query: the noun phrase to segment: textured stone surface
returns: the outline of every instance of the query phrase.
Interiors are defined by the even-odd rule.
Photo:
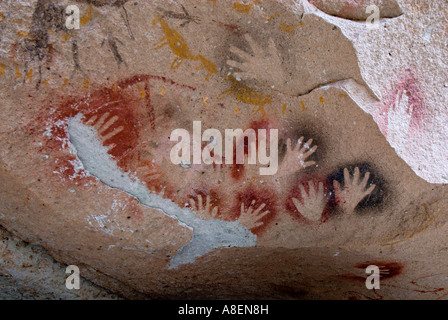
[[[43,248],[60,263],[78,265],[84,278],[125,298],[232,298],[441,299],[447,296],[446,270],[447,187],[441,184],[447,167],[446,132],[446,5],[446,1],[376,1],[381,13],[380,29],[369,30],[364,22],[367,1],[200,1],[79,1],[81,29],[66,30],[63,12],[69,1],[10,2],[1,4],[0,79],[1,134],[0,147],[0,224],[15,236]],[[279,166],[274,175],[259,175],[264,165],[171,163],[172,131],[181,128],[193,133],[193,121],[201,121],[202,132],[213,127],[224,134],[225,129],[278,129]],[[52,297],[49,292],[61,275],[62,266],[49,260],[47,267],[56,271],[42,273],[49,284],[29,287],[21,297],[88,298],[114,298],[86,280],[78,293],[67,294],[62,282]],[[381,292],[365,289],[365,268],[374,263],[384,270]],[[20,252],[7,254],[16,271],[3,287],[21,286]],[[18,298],[12,288],[5,297]],[[39,263],[31,260],[32,269]]]
[[[47,254],[45,250],[41,247],[29,244],[13,236],[8,232],[2,228],[0,231],[1,243],[0,256],[0,284],[1,290],[0,295],[0,299],[94,299],[117,299],[118,297],[104,289],[97,287],[88,281],[82,280],[80,285],[84,290],[69,290],[64,286],[67,276],[65,266],[57,262]]]

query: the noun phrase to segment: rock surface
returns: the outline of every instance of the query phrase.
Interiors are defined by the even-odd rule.
[[[29,244],[12,235],[1,227],[0,232],[1,244],[0,255],[0,284],[1,290],[0,295],[0,299],[27,299],[31,300],[38,299],[52,300],[83,299],[118,299],[119,297],[95,285],[88,281],[82,280],[80,285],[84,290],[68,290],[64,284],[68,275],[66,272],[66,266],[59,263],[50,257],[42,247]]]
[[[57,262],[43,254],[46,271],[39,270],[39,259],[21,257],[22,249],[5,253],[0,272],[12,275],[0,285],[17,288],[30,279],[43,278],[48,282],[27,286],[24,293],[5,288],[4,298],[135,298],[430,299],[444,299],[448,294],[446,245],[448,189],[444,184],[447,165],[446,128],[447,83],[446,52],[447,13],[445,1],[373,1],[380,10],[379,28],[370,30],[365,22],[367,1],[293,1],[255,0],[251,2],[216,0],[188,1],[76,1],[80,11],[80,30],[66,28],[64,10],[71,2],[42,0],[0,4],[0,105],[3,117],[0,122],[0,225],[19,238],[34,246],[42,246]],[[79,266],[84,281],[79,291],[66,291],[62,264]],[[200,150],[200,158],[173,163],[173,147],[179,143],[180,133],[188,136],[182,152]],[[380,292],[365,289],[366,267],[376,264],[382,271]],[[228,129],[248,130],[250,137],[225,150]],[[249,165],[251,141],[255,141],[256,163]],[[239,145],[244,164],[237,164]],[[26,270],[28,264],[38,275],[30,275]],[[214,135],[200,136],[211,128]]]

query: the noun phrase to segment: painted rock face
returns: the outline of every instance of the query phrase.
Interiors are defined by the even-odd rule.
[[[249,293],[248,283],[263,273],[273,297],[315,294],[298,290],[303,281],[286,288],[278,283],[322,260],[327,274],[316,274],[316,281],[327,280],[345,288],[344,297],[359,283],[359,268],[369,261],[387,261],[383,264],[397,271],[387,279],[397,279],[405,266],[391,257],[380,258],[373,247],[399,243],[427,221],[429,210],[441,210],[439,204],[428,203],[435,188],[417,177],[388,144],[376,122],[358,106],[357,96],[373,102],[380,109],[390,105],[388,98],[380,102],[362,77],[355,50],[340,28],[307,11],[307,6],[256,0],[249,3],[214,1],[172,3],[158,2],[132,4],[125,1],[88,1],[81,3],[81,29],[77,31],[35,23],[23,45],[6,70],[14,70],[16,78],[5,79],[2,131],[2,199],[7,214],[0,216],[0,223],[32,242],[42,244],[59,259],[70,264],[83,264],[86,277],[129,296],[139,293],[160,297],[178,297],[193,281],[206,286],[224,276],[229,289],[214,296],[229,297]],[[403,81],[413,107],[408,109],[416,126],[422,119],[422,98],[415,78],[410,70]],[[302,248],[342,248],[347,250],[341,273],[332,268],[327,249],[307,250]],[[36,10],[48,17],[58,14],[59,6],[39,2]],[[277,267],[286,272],[281,280],[265,270]],[[297,265],[294,261],[309,256],[309,266]],[[272,257],[283,263],[282,267],[268,265]],[[366,250],[362,256],[349,252],[349,248]],[[212,286],[197,296],[210,297]],[[44,35],[45,42],[37,42],[37,35]],[[446,188],[440,187],[435,193],[444,194]]]

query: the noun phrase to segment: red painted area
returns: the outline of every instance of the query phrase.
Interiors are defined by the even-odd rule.
[[[377,296],[376,298],[370,297],[364,294],[358,292],[352,291],[347,292],[346,294],[349,295],[347,299],[350,300],[383,300],[383,297],[380,295],[378,293],[375,289],[372,289],[373,293]]]
[[[358,264],[354,267],[364,270],[369,266],[372,265],[378,266],[380,269],[380,274],[381,272],[380,279],[383,280],[390,279],[398,276],[402,273],[404,266],[401,264],[396,262],[376,261],[370,261],[372,262],[367,262]],[[384,274],[383,272],[384,269]]]
[[[127,217],[127,219],[133,220],[136,222],[141,222],[143,218],[143,213],[141,209],[141,205],[139,201],[138,200],[134,198],[130,198],[129,202],[126,203],[127,212],[131,212],[130,213]]]
[[[104,136],[121,127],[121,131],[102,143],[109,148],[109,154],[116,160],[119,167],[124,171],[128,171],[138,159],[137,147],[141,141],[141,131],[144,125],[150,124],[151,128],[154,129],[155,123],[154,107],[151,103],[150,81],[161,81],[168,84],[181,87],[194,92],[195,88],[178,84],[163,77],[146,75],[137,75],[118,82],[110,87],[105,87],[91,92],[83,97],[61,97],[61,103],[43,108],[43,113],[34,122],[34,127],[40,127],[43,134],[46,130],[51,133],[42,149],[46,151],[55,152],[57,155],[55,171],[62,174],[66,181],[72,180],[77,182],[88,179],[84,174],[77,172],[73,164],[76,159],[74,155],[69,152],[67,127],[69,118],[73,117],[81,113],[85,124],[94,117],[98,121],[102,116],[107,114],[107,120],[116,116],[117,120],[106,130],[101,134]]]
[[[227,31],[238,36],[242,36],[244,33],[239,26],[238,26],[234,24],[230,24],[221,22],[217,21],[219,22],[215,22],[218,26],[222,27]]]
[[[423,92],[415,74],[411,69],[407,69],[400,77],[397,83],[393,87],[393,89],[388,93],[386,97],[381,103],[376,117],[382,133],[387,136],[388,132],[388,120],[389,112],[391,109],[395,110],[396,106],[397,96],[399,97],[398,104],[399,104],[405,93],[408,97],[408,104],[405,111],[411,114],[411,119],[409,131],[410,134],[415,134],[423,125],[425,118],[426,107]]]
[[[191,190],[187,197],[186,202],[190,207],[190,199],[192,199],[196,204],[197,207],[198,203],[198,195],[201,195],[202,199],[202,207],[205,208],[206,204],[206,199],[208,195],[210,199],[210,207],[211,205],[210,212],[216,205],[218,208],[218,213],[221,214],[219,210],[223,208],[222,205],[222,200],[223,200],[218,190],[206,187],[201,187],[199,188],[195,188]]]
[[[275,129],[279,127],[274,125],[274,121],[265,117],[264,118],[257,120],[252,121],[248,127],[257,131],[259,129],[266,129],[268,134],[270,129]]]
[[[163,194],[164,198],[165,197],[171,198],[174,193],[174,187],[165,181],[163,177],[163,173],[160,168],[158,164],[154,163],[150,160],[147,159],[145,160],[140,159],[140,155],[138,152],[138,161],[136,167],[137,176],[142,183],[152,192],[159,194]]]
[[[244,164],[236,164],[236,155],[234,150],[234,165],[232,166],[231,173],[231,177],[236,181],[237,181],[243,178],[245,169],[244,166]]]
[[[361,270],[358,273],[366,274],[363,276],[351,273],[347,274],[338,275],[337,278],[348,281],[353,282],[365,283],[368,276],[365,272],[366,268],[371,265],[379,266],[380,270],[380,281],[383,281],[391,279],[401,275],[404,267],[402,264],[396,262],[376,261],[372,261],[370,262],[366,262],[358,264],[353,267]],[[376,295],[381,299],[384,298],[374,290],[373,290]],[[353,296],[349,296],[348,299],[357,299]],[[371,299],[371,298],[365,296],[366,298]]]
[[[48,111],[45,113],[51,113],[50,118],[46,121],[48,124],[47,130],[51,131],[51,136],[47,142],[47,146],[50,150],[57,151],[67,150],[68,135],[67,130],[69,117],[70,118],[82,113],[84,123],[95,117],[97,122],[103,116],[108,114],[107,119],[117,116],[117,121],[101,134],[106,135],[121,127],[124,129],[103,143],[106,146],[115,146],[109,149],[109,154],[116,160],[118,165],[126,172],[128,168],[128,163],[136,146],[137,146],[141,127],[140,119],[148,119],[148,121],[153,121],[152,108],[148,99],[141,99],[140,86],[131,87],[136,84],[141,83],[141,90],[146,91],[146,97],[150,97],[149,84],[137,77],[127,80],[109,88],[105,88],[92,92],[84,98],[66,98],[62,103],[55,107],[52,106],[48,109],[56,109],[52,113]],[[65,155],[58,157],[58,161],[57,168],[68,180],[72,180],[75,175],[75,169],[70,161],[75,160],[75,157],[65,152]]]
[[[316,193],[318,191],[318,187],[320,182],[322,182],[324,186],[324,194],[328,195],[331,189],[330,188],[325,177],[315,176],[309,176],[303,177],[302,175],[293,186],[287,196],[285,205],[286,209],[291,215],[293,217],[300,222],[307,224],[312,223],[308,219],[303,216],[297,209],[292,199],[295,198],[303,203],[303,197],[300,190],[299,186],[301,183],[304,187],[308,195],[309,193],[309,187],[308,182],[312,180],[314,185]],[[330,201],[328,201],[326,206],[323,211],[320,222],[323,223],[329,219],[333,211],[332,209],[333,207]]]
[[[253,200],[255,200],[255,203],[253,207],[255,211],[260,205],[265,204],[265,206],[260,213],[261,213],[269,209],[269,213],[258,221],[262,221],[264,223],[259,227],[257,227],[250,230],[253,234],[259,235],[265,231],[276,215],[278,210],[277,203],[277,196],[272,190],[265,188],[258,188],[250,187],[238,193],[235,198],[235,202],[230,211],[230,220],[237,220],[241,214],[241,203],[245,203],[244,204],[245,211],[250,206]]]
[[[259,142],[258,133],[258,129],[265,129],[267,134],[266,140],[268,147],[269,145],[270,134],[269,136],[270,131],[273,127],[272,121],[266,118],[263,118],[259,120],[255,120],[250,123],[249,127],[243,130],[249,129],[253,129],[255,131],[256,139],[257,151],[258,149],[258,140]],[[233,164],[231,172],[231,177],[236,181],[241,180],[244,176],[245,168],[245,164],[237,164],[236,157],[236,145],[235,143],[233,154]],[[246,138],[242,141],[238,141],[237,143],[244,143],[244,153],[247,157],[249,148],[249,140],[250,139]]]
[[[63,97],[61,103],[54,104],[44,109],[42,115],[36,121],[35,128],[42,128],[42,132],[49,129],[52,135],[46,138],[45,153],[52,152],[56,161],[56,171],[62,174],[66,181],[84,181],[89,178],[77,173],[73,164],[76,159],[69,149],[67,137],[67,120],[79,114],[84,114],[83,123],[95,125],[89,121],[94,117],[98,120],[107,113],[109,118],[118,117],[116,121],[101,134],[106,135],[119,128],[124,129],[103,143],[110,148],[109,153],[123,171],[136,172],[139,179],[152,191],[158,193],[164,192],[164,196],[171,199],[182,207],[192,199],[197,200],[197,196],[201,195],[205,207],[206,195],[210,196],[212,208],[217,205],[223,220],[237,220],[241,213],[241,202],[247,210],[255,199],[254,212],[260,205],[266,204],[261,212],[269,210],[269,214],[260,219],[263,225],[252,229],[253,233],[259,235],[266,231],[277,214],[281,198],[289,213],[301,223],[311,223],[299,213],[292,202],[292,198],[302,199],[298,185],[302,183],[308,193],[308,181],[312,179],[317,190],[320,181],[324,183],[326,194],[331,190],[324,177],[315,176],[309,177],[301,177],[294,185],[286,196],[266,185],[254,185],[247,188],[235,182],[245,178],[245,166],[236,164],[223,172],[234,179],[222,179],[223,185],[219,182],[201,187],[186,186],[182,191],[169,181],[166,163],[156,163],[154,157],[140,152],[145,144],[150,154],[152,143],[158,143],[163,140],[154,139],[150,141],[149,135],[158,135],[154,130],[162,125],[156,118],[156,106],[158,119],[161,112],[165,118],[162,122],[172,124],[178,122],[177,110],[169,102],[176,99],[176,95],[166,96],[161,94],[151,99],[151,84],[157,81],[186,90],[181,90],[189,100],[194,88],[178,84],[163,77],[144,75],[137,75],[118,82],[109,87],[101,88],[81,97]],[[269,137],[270,130],[280,128],[277,120],[264,117],[248,123],[246,129],[254,129],[258,148],[258,130],[265,129]],[[324,222],[330,217],[331,207],[328,205],[323,212],[320,222]],[[244,154],[248,155],[248,139],[238,141],[244,145]],[[220,169],[214,165],[215,170],[222,173],[222,164]],[[163,151],[164,144],[156,151]],[[236,152],[234,152],[234,164],[236,161]],[[225,188],[230,188],[231,192],[226,192]],[[226,185],[229,180],[232,185]],[[203,142],[203,147],[208,143]]]

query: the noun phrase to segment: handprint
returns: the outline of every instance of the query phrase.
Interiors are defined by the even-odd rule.
[[[159,179],[162,175],[160,171],[156,166],[155,164],[148,160],[145,160],[138,164],[136,169],[136,173],[138,177],[142,177],[143,179],[144,184],[150,183],[156,181],[160,180]]]
[[[294,148],[292,148],[291,141],[292,140],[288,139],[286,144],[287,150],[284,158],[279,168],[278,172],[278,176],[280,177],[292,174],[315,164],[315,161],[305,161],[317,150],[318,146],[311,147],[313,139],[309,139],[306,143],[303,143],[304,137],[301,137]]]
[[[254,211],[255,200],[253,200],[250,205],[246,212],[244,207],[244,203],[241,203],[241,213],[239,218],[238,221],[249,230],[260,226],[264,223],[260,220],[264,217],[269,213],[269,209],[263,212],[261,212],[265,206],[265,204],[262,204]]]
[[[344,213],[349,214],[353,213],[353,212],[357,206],[364,198],[372,193],[376,186],[375,184],[371,184],[367,190],[367,184],[370,177],[370,172],[367,172],[361,182],[360,179],[360,170],[357,166],[354,171],[353,180],[350,176],[349,171],[346,167],[344,170],[344,187],[342,188],[339,182],[335,180],[333,182],[335,193],[336,201],[342,209]]]
[[[232,60],[228,60],[227,64],[232,67],[239,69],[241,72],[235,72],[234,75],[237,79],[249,80],[251,79],[260,81],[267,84],[280,87],[284,84],[285,80],[282,70],[282,62],[280,58],[274,42],[271,38],[269,41],[268,54],[246,33],[245,38],[249,44],[253,53],[251,54],[231,45],[230,51],[236,55],[242,62]]]
[[[105,132],[120,118],[116,115],[112,117],[106,122],[111,113],[107,112],[102,115],[100,119],[96,123],[97,115],[92,116],[86,123],[86,125],[93,126],[96,130],[99,138],[103,145],[105,145],[106,141],[110,139],[119,133],[124,129],[123,126],[114,129],[106,134]],[[117,145],[112,144],[108,146],[110,151],[112,149]]]
[[[315,221],[319,221],[321,217],[326,205],[328,201],[328,196],[324,192],[324,187],[322,182],[319,183],[317,193],[314,184],[314,182],[310,180],[308,183],[309,189],[308,195],[306,192],[304,185],[300,184],[299,186],[301,193],[303,203],[295,198],[292,199],[294,204],[301,215],[310,220]]]
[[[192,198],[190,198],[190,206],[192,210],[196,212],[196,215],[200,218],[205,220],[214,219],[218,219],[218,207],[216,206],[215,205],[212,209],[211,199],[209,195],[206,196],[205,208],[203,205],[203,202],[202,195],[198,194],[197,199],[197,204],[196,206],[196,201]]]
[[[158,186],[154,186],[150,185],[151,186],[147,186],[148,189],[151,193],[156,194],[163,198],[165,196],[166,190],[166,186],[161,186],[163,185]]]
[[[412,108],[408,107],[409,102],[408,93],[404,90],[399,90],[396,95],[394,103],[391,107],[388,112],[388,130],[387,139],[391,142],[398,152],[404,151],[408,143],[409,138],[408,135],[412,117]]]
[[[148,168],[144,174],[145,182],[158,180],[161,176],[161,174],[157,169],[153,168]]]
[[[391,270],[389,269],[385,266],[378,266],[380,270],[380,276],[385,277],[383,278],[388,278],[391,274]]]

